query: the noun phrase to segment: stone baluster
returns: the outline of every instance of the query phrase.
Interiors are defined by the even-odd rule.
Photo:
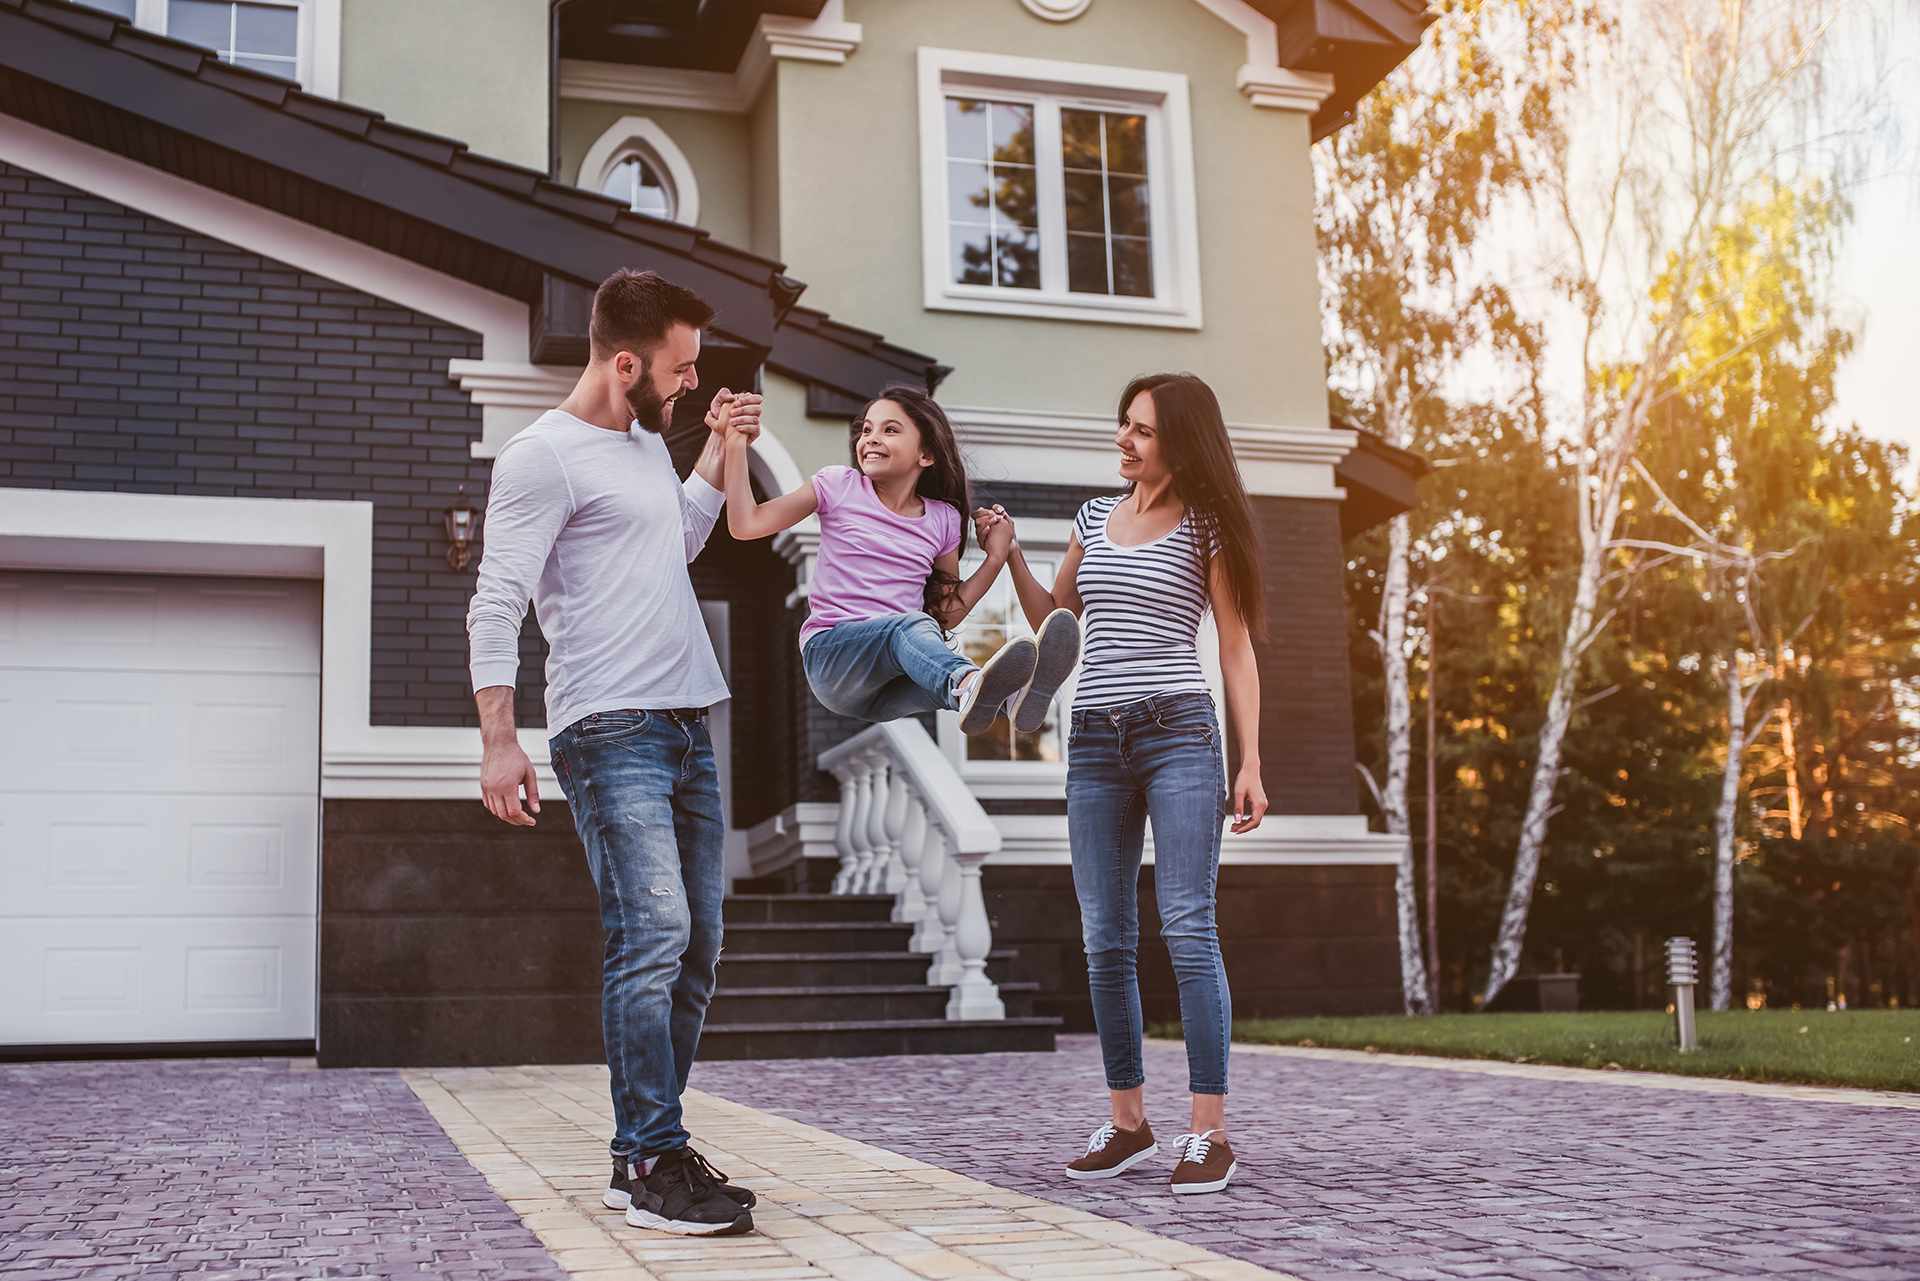
[[[865,863],[871,857],[867,834],[867,816],[872,794],[872,772],[870,760],[862,757],[849,762],[851,802],[848,818],[848,843],[840,875],[836,877],[834,892],[838,894],[856,894],[861,892],[860,879]]]
[[[956,986],[961,980],[963,969],[959,953],[957,932],[961,914],[963,890],[958,859],[955,855],[955,844],[950,837],[943,841],[945,852],[936,902],[936,909],[941,928],[938,951],[929,969],[929,985]]]
[[[874,753],[872,769],[872,793],[867,812],[868,853],[861,868],[858,893],[875,894],[882,892],[887,868],[893,853],[887,830],[887,815],[889,804],[891,778],[897,771],[886,753]]]
[[[947,1010],[948,1020],[1005,1019],[1004,1005],[998,995],[996,986],[985,975],[985,963],[993,941],[981,885],[981,867],[985,853],[956,854],[950,861],[957,878],[957,921],[953,941],[961,973],[954,979]],[[943,885],[942,905],[944,918],[946,889]]]
[[[927,914],[926,903],[921,886],[920,873],[928,842],[929,827],[925,802],[902,773],[902,785],[905,796],[905,812],[898,846],[900,875],[891,919],[895,922],[919,924]]]
[[[842,765],[833,772],[841,785],[834,843],[840,857],[840,865],[831,887],[831,893],[846,894],[854,861],[851,838],[855,788],[854,783],[854,771],[850,765]]]
[[[941,920],[938,904],[946,866],[949,860],[947,840],[944,833],[929,814],[920,863],[918,880],[923,906],[923,914],[909,943],[910,951],[934,955],[940,952],[946,939],[946,932]]]
[[[888,853],[884,866],[879,869],[877,892],[893,896],[897,907],[907,878],[904,856],[904,843],[910,799],[910,791],[905,769],[895,768],[891,771],[884,819],[884,827]]]

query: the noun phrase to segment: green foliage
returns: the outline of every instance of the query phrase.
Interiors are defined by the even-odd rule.
[[[1522,1013],[1426,1017],[1391,1016],[1235,1021],[1233,1036],[1239,1042],[1343,1048],[1597,1068],[1615,1065],[1623,1069],[1700,1076],[1920,1091],[1920,1010],[1817,1010],[1701,1012],[1697,1017],[1698,1052],[1682,1055],[1674,1047],[1673,1017],[1659,1011],[1564,1014]]]

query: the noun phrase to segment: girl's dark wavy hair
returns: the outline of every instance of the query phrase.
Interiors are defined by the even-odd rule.
[[[921,470],[914,492],[923,499],[935,499],[951,505],[959,514],[961,530],[958,550],[964,554],[970,528],[970,487],[955,434],[943,410],[927,391],[909,384],[888,385],[851,421],[849,445],[852,466],[860,471],[858,450],[861,426],[874,405],[884,400],[898,404],[920,432],[922,451],[932,458],[932,465]],[[938,619],[938,607],[951,602],[959,592],[960,578],[936,569],[929,577],[923,597],[923,608]]]
[[[1195,543],[1203,578],[1207,575],[1207,547],[1220,561],[1233,602],[1255,640],[1267,640],[1266,617],[1259,542],[1250,502],[1240,474],[1217,398],[1209,386],[1195,375],[1166,373],[1137,377],[1128,384],[1119,401],[1118,420],[1124,422],[1135,399],[1144,392],[1151,396],[1157,418],[1157,438],[1172,479],[1172,485],[1204,537]]]

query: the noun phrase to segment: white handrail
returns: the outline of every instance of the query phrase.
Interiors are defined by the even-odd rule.
[[[916,925],[909,947],[931,957],[928,985],[952,987],[946,1017],[956,1020],[1003,1019],[1006,1013],[995,984],[986,978],[985,963],[993,942],[981,887],[981,863],[1002,844],[999,830],[918,720],[906,719],[877,724],[818,756],[818,765],[841,782],[841,812],[836,837],[842,863],[832,889],[835,894],[894,894],[893,920]]]

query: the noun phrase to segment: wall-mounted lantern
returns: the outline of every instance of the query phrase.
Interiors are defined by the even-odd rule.
[[[480,523],[480,514],[473,506],[462,485],[455,500],[445,511],[445,530],[450,543],[446,553],[446,561],[454,571],[465,571],[472,561],[471,547]]]

